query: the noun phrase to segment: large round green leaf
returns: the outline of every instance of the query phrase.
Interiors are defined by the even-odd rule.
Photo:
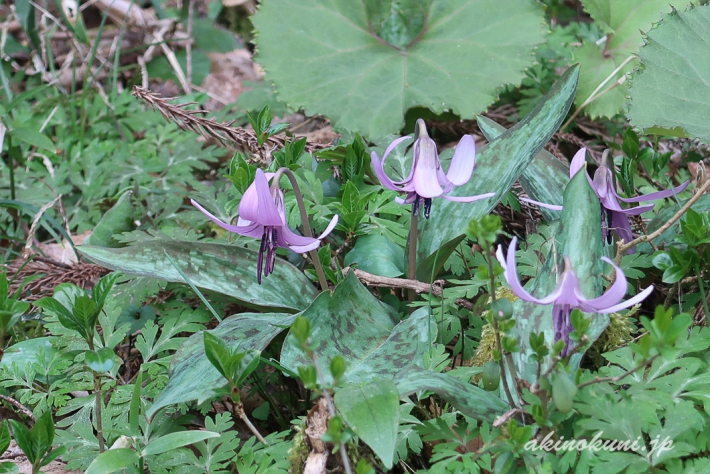
[[[631,100],[631,107],[628,115],[633,125],[643,128],[658,126],[669,128],[681,127],[691,136],[710,144],[710,6],[703,6],[680,12],[675,11],[665,16],[657,27],[648,32],[646,44],[641,48],[639,55],[641,64],[640,70],[634,76],[630,90]]]
[[[152,277],[174,282],[185,282],[183,277],[167,256],[166,252],[179,268],[195,286],[231,296],[252,307],[271,308],[293,312],[306,308],[317,295],[316,289],[302,272],[284,260],[277,259],[273,274],[263,280],[261,285],[257,281],[258,253],[235,245],[174,240],[165,238],[147,238],[127,247],[115,249],[90,246],[78,246],[78,250],[91,260],[108,268],[129,274]]]
[[[518,83],[522,78],[522,71],[530,65],[533,48],[544,40],[545,27],[541,5],[531,0],[406,0],[391,1],[353,0],[265,0],[253,20],[257,33],[258,62],[264,66],[269,80],[273,81],[282,99],[294,107],[304,107],[308,115],[325,114],[340,128],[376,137],[400,130],[404,123],[404,113],[414,106],[424,106],[437,113],[450,110],[466,119],[483,110],[496,99],[496,89],[503,83]]]
[[[671,10],[668,0],[581,0],[584,8],[607,35],[606,41],[601,44],[585,43],[574,52],[574,58],[582,64],[578,93],[575,103],[579,107],[607,78],[612,77],[600,90],[612,85],[625,74],[631,71],[636,63],[635,59],[630,60],[618,71],[612,75],[632,54],[636,54],[643,43],[642,31],[648,31],[653,23],[660,19],[662,13]],[[592,117],[613,117],[625,103],[627,90],[625,85],[611,90],[589,104],[584,111]],[[683,0],[674,6],[681,7],[688,4],[689,0]]]

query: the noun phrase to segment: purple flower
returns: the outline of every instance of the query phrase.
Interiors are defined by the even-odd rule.
[[[554,341],[564,340],[566,345],[561,355],[566,357],[570,344],[569,336],[573,329],[570,319],[570,315],[573,309],[579,309],[584,312],[606,314],[613,313],[632,306],[646,298],[654,290],[652,285],[633,297],[624,302],[620,302],[627,292],[627,281],[623,272],[612,260],[602,256],[602,260],[612,265],[616,273],[615,283],[601,296],[593,299],[587,299],[582,292],[578,278],[571,267],[571,263],[568,257],[564,256],[564,269],[559,279],[555,290],[545,298],[539,299],[532,296],[522,286],[518,278],[515,260],[515,253],[517,238],[513,237],[505,259],[500,245],[495,255],[504,270],[504,276],[512,291],[522,300],[542,305],[553,304],[553,317]]]
[[[472,175],[475,162],[475,141],[471,135],[465,135],[460,141],[457,146],[449,168],[448,173],[444,174],[434,141],[429,137],[423,120],[419,119],[416,125],[416,131],[413,149],[413,164],[409,174],[405,179],[398,181],[391,180],[384,171],[384,164],[388,155],[400,142],[411,138],[407,136],[396,139],[387,147],[381,161],[376,153],[372,151],[371,158],[373,170],[383,186],[391,190],[407,192],[406,199],[397,198],[396,201],[401,204],[413,204],[413,215],[417,216],[420,204],[423,200],[425,217],[429,218],[433,198],[440,197],[457,202],[471,202],[493,196],[496,193],[488,193],[480,195],[467,197],[446,196],[456,186],[460,186],[468,182]]]
[[[277,184],[269,188],[268,181],[273,177],[274,173],[265,174],[261,169],[257,169],[255,179],[245,192],[238,207],[239,215],[237,225],[231,225],[223,222],[205,209],[195,201],[191,200],[192,204],[212,221],[225,230],[245,236],[261,239],[257,268],[257,276],[259,284],[261,283],[262,269],[265,277],[274,271],[276,251],[279,247],[286,247],[297,253],[303,253],[316,249],[320,244],[322,239],[330,233],[339,221],[336,214],[319,238],[301,236],[294,233],[287,225],[284,210],[284,196]],[[264,254],[266,254],[266,261],[264,266]]]
[[[652,209],[654,204],[646,205],[624,209],[620,205],[619,200],[628,203],[633,203],[657,200],[673,196],[681,192],[689,185],[690,181],[685,182],[679,186],[669,190],[652,193],[632,198],[622,198],[616,191],[614,184],[612,170],[603,164],[596,169],[592,180],[587,173],[587,178],[599,199],[602,209],[602,227],[603,237],[607,243],[612,243],[610,230],[614,230],[625,243],[632,241],[633,237],[628,215],[639,215]],[[586,149],[582,148],[575,155],[570,165],[570,178],[574,176],[578,171],[584,167]],[[633,249],[629,249],[629,253],[633,253]]]
[[[596,169],[593,180],[587,173],[587,179],[598,198],[602,208],[602,228],[603,238],[608,244],[612,243],[611,229],[615,231],[621,240],[627,243],[633,240],[633,236],[628,215],[639,215],[652,209],[655,204],[650,204],[627,209],[623,209],[618,201],[620,200],[627,203],[651,201],[670,197],[683,191],[690,184],[689,180],[678,186],[669,190],[652,193],[632,198],[623,198],[616,192],[613,182],[612,172],[609,167],[602,165]],[[570,179],[584,166],[586,149],[582,148],[575,155],[570,165]],[[521,197],[520,200],[553,210],[562,210],[563,206],[548,204]],[[628,253],[633,253],[634,249],[628,249]]]

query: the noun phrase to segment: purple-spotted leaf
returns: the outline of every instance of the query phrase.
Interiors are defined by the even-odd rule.
[[[462,413],[476,419],[492,422],[509,409],[508,404],[494,395],[474,385],[465,383],[453,376],[442,373],[431,372],[413,365],[405,368],[395,376],[395,381],[400,397],[405,397],[417,392],[425,390],[434,392]]]
[[[173,356],[170,368],[170,377],[168,383],[148,412],[151,417],[160,409],[168,405],[195,400],[201,401],[207,399],[227,384],[226,380],[210,362],[205,354],[204,348],[203,333],[197,333],[188,338]],[[262,350],[281,332],[293,323],[295,316],[283,313],[243,313],[227,318],[210,332],[224,341],[228,347],[233,348],[238,345],[241,351]]]
[[[433,317],[429,315],[427,308],[421,308],[405,320],[398,323],[396,314],[391,308],[374,297],[359,281],[353,273],[349,273],[345,280],[338,285],[332,295],[325,291],[301,315],[311,322],[311,339],[316,342],[315,352],[322,367],[328,367],[332,358],[339,355],[344,359],[347,368],[343,377],[344,382],[356,383],[381,378],[391,377],[409,364],[423,365],[423,354],[428,351],[432,341],[436,339],[436,328]],[[286,341],[282,348],[281,365],[296,372],[299,366],[310,364],[301,350]],[[333,378],[326,372],[325,377],[329,383]]]
[[[547,258],[538,276],[531,285],[530,293],[537,298],[547,296],[555,289],[564,256],[568,257],[579,280],[582,292],[588,298],[595,298],[603,293],[605,283],[600,274],[606,269],[600,257],[604,256],[601,229],[601,212],[598,198],[589,184],[583,171],[576,174],[570,181],[565,190],[561,224],[555,239],[558,243]],[[552,305],[544,306],[518,299],[514,303],[514,317],[517,323],[512,330],[520,345],[520,352],[512,354],[518,373],[534,384],[537,364],[528,357],[533,353],[529,340],[531,332],[544,333],[546,342],[551,345],[554,339]],[[585,313],[585,317],[591,320],[587,335],[592,343],[608,325],[609,319],[607,315]],[[579,363],[583,352],[572,355],[571,362],[573,366]]]
[[[183,278],[166,256],[166,251],[189,279],[198,287],[229,295],[252,307],[277,309],[292,312],[305,309],[317,295],[316,289],[303,273],[287,262],[277,258],[273,276],[264,280],[260,286],[257,281],[257,265],[258,253],[238,246],[214,243],[180,241],[164,238],[148,238],[123,248],[114,249],[90,246],[76,247],[80,252],[93,261],[108,268],[129,274],[152,277],[174,282],[184,282]]]

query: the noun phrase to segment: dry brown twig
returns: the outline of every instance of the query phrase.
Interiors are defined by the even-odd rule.
[[[342,269],[345,276],[349,271],[353,271],[359,280],[367,286],[372,286],[384,288],[413,290],[418,294],[431,292],[434,296],[441,297],[443,293],[444,280],[435,280],[432,285],[416,280],[400,278],[383,277],[371,274],[362,270],[346,267]],[[454,302],[458,305],[469,310],[473,311],[474,307],[473,302],[460,298]]]
[[[261,155],[264,149],[273,149],[285,146],[284,138],[278,137],[269,137],[261,148],[258,144],[257,138],[253,131],[242,128],[232,126],[233,122],[226,123],[218,122],[213,118],[206,118],[201,115],[208,113],[202,110],[190,110],[185,107],[196,104],[192,102],[178,105],[169,103],[175,98],[164,98],[158,97],[143,87],[135,86],[132,93],[136,97],[140,99],[162,114],[166,120],[173,121],[182,129],[196,133],[206,138],[211,138],[217,141],[223,147],[235,150],[245,150],[252,154]],[[312,153],[329,147],[330,145],[308,142],[306,146],[306,151]]]

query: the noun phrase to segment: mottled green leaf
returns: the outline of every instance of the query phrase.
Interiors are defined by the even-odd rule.
[[[464,414],[473,418],[491,423],[509,409],[508,404],[494,395],[472,384],[467,384],[452,376],[444,373],[434,373],[416,366],[408,366],[396,375],[395,381],[400,397],[405,397],[417,392],[425,390],[433,392]]]
[[[459,238],[465,231],[470,220],[479,218],[492,210],[500,199],[506,194],[513,183],[557,130],[565,117],[574,97],[579,71],[578,65],[567,70],[533,111],[516,125],[479,150],[472,179],[465,185],[457,188],[451,194],[458,196],[467,196],[492,192],[497,193],[494,197],[470,203],[457,203],[442,199],[437,199],[432,206],[431,219],[420,219],[418,251],[418,260],[420,264],[442,247],[437,263],[434,267],[441,266],[451,254],[446,245],[449,241]],[[426,275],[426,282],[432,275]]]
[[[387,277],[398,277],[404,273],[404,249],[400,247],[385,236],[379,235],[366,235],[358,238],[354,246],[346,256],[344,262],[345,265],[350,265],[357,264],[357,268],[372,274]]]
[[[187,339],[173,357],[170,368],[170,377],[168,383],[148,412],[148,416],[152,416],[160,409],[168,405],[195,400],[205,400],[214,394],[216,390],[224,386],[227,382],[212,365],[204,354],[203,333],[196,333]],[[242,313],[227,318],[210,332],[224,340],[229,347],[239,346],[241,350],[262,350],[281,332],[292,324],[296,316],[283,313]]]
[[[225,244],[181,241],[161,238],[141,240],[125,248],[112,249],[90,246],[76,247],[80,252],[95,262],[114,270],[119,270],[127,274],[153,277],[173,282],[185,282],[179,272],[168,260],[164,252],[166,251],[193,283],[198,287],[229,295],[253,307],[266,308],[276,308],[294,312],[306,308],[318,293],[304,274],[284,260],[277,259],[273,275],[263,279],[261,285],[257,284],[256,274],[258,253],[238,246]]]
[[[569,167],[544,149],[541,149],[530,163],[523,171],[519,177],[519,181],[523,189],[531,199],[548,204],[562,205],[564,189],[569,181]],[[482,132],[488,140],[492,141],[506,131],[505,127],[484,116],[477,116],[477,122]],[[539,210],[547,222],[559,219],[561,215],[560,211],[551,210],[540,206]]]
[[[336,407],[355,434],[378,455],[387,469],[391,469],[392,467],[398,432],[400,413],[398,389],[391,380],[375,380],[363,386],[349,385],[337,391],[334,398]]]
[[[366,0],[273,0],[264,2],[252,20],[256,29],[257,58],[283,99],[294,107],[304,107],[308,115],[327,114],[336,127],[374,137],[399,131],[403,125],[405,111],[416,106],[424,106],[438,114],[448,109],[463,117],[471,118],[496,100],[496,91],[502,83],[517,83],[523,78],[522,71],[531,64],[533,47],[544,40],[544,23],[541,5],[529,0],[437,0],[422,2],[424,21],[417,22],[413,10],[402,15],[368,9]],[[376,36],[374,31],[402,47],[397,47]]]
[[[661,17],[662,12],[668,12],[671,8],[667,0],[583,0],[582,5],[595,21],[607,34],[606,41],[599,44],[585,43],[573,52],[574,57],[582,66],[577,97],[574,104],[579,107],[609,76],[613,77],[600,90],[612,85],[635,67],[637,60],[632,59],[612,76],[613,72],[640,49],[643,43],[642,31],[648,31]],[[615,88],[596,99],[585,108],[585,112],[592,117],[613,117],[626,102],[627,86],[623,85]],[[683,0],[673,4],[677,7],[683,7],[688,4],[689,0]]]
[[[579,279],[582,292],[587,298],[594,298],[602,294],[604,287],[604,281],[601,277],[602,271],[606,270],[600,257],[604,256],[601,229],[601,211],[598,198],[589,184],[586,175],[586,168],[574,175],[565,190],[560,229],[555,237],[556,241],[539,274],[532,286],[531,294],[539,298],[549,295],[556,287],[558,275],[564,256],[569,257],[573,268]],[[552,311],[552,305],[543,306],[517,299],[514,303],[514,317],[517,322],[512,332],[519,342],[520,352],[512,354],[519,375],[532,383],[536,381],[536,363],[528,359],[533,352],[529,342],[530,332],[544,332],[547,344],[551,345],[554,338]],[[608,325],[608,316],[585,313],[585,317],[592,320],[587,334],[592,343]],[[574,354],[571,360],[572,365],[578,364],[582,354]]]
[[[353,273],[349,273],[345,280],[336,287],[332,295],[324,291],[302,315],[311,322],[311,338],[316,344],[315,351],[322,366],[328,367],[332,358],[338,355],[344,358],[346,364],[345,381],[356,383],[380,377],[391,377],[408,364],[422,364],[422,355],[430,348],[430,341],[436,340],[436,327],[432,316],[428,315],[428,308],[420,308],[407,319],[397,324],[397,317],[392,308],[376,299],[359,281]],[[287,342],[282,348],[281,364],[295,372],[299,366],[310,364],[301,351]],[[332,378],[330,374],[325,374],[327,381]]]
[[[646,129],[657,125],[666,128],[682,128],[691,136],[710,144],[710,116],[708,101],[710,93],[710,6],[706,5],[681,12],[675,11],[665,16],[661,22],[649,32],[645,44],[639,51],[641,67],[634,77],[630,88],[631,106],[628,115],[633,125]]]

